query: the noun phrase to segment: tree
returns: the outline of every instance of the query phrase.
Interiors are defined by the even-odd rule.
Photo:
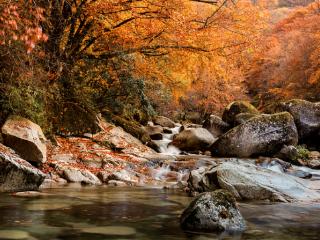
[[[44,20],[42,8],[36,7],[29,3],[21,0],[14,2],[5,0],[0,3],[0,45],[10,45],[14,42],[20,42],[24,44],[26,48],[29,53],[34,49],[36,44],[42,41],[46,41],[48,37],[44,34],[40,25]]]
[[[252,66],[247,75],[247,80],[251,95],[255,97],[261,106],[277,100],[296,98],[307,99],[313,101],[320,101],[319,90],[319,35],[320,28],[318,24],[320,20],[319,9],[319,2],[315,2],[307,7],[297,10],[290,16],[277,24],[271,32],[266,37],[261,49],[256,55],[252,62]]]

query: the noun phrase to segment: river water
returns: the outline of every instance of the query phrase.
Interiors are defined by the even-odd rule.
[[[153,188],[123,188],[101,187],[82,187],[75,184],[61,188],[43,190],[41,196],[34,197],[16,196],[5,194],[0,194],[0,239],[30,239],[81,240],[88,239],[92,240],[115,239],[121,240],[128,239],[136,239],[143,240],[151,239],[176,240],[189,239],[196,240],[219,239],[255,239],[264,240],[268,239],[295,240],[320,239],[320,204],[304,205],[254,203],[241,203],[240,208],[247,222],[248,228],[246,232],[236,235],[220,234],[222,235],[188,233],[181,230],[179,226],[179,215],[192,199],[186,196],[185,193]]]

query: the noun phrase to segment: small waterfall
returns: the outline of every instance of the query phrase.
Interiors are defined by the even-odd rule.
[[[160,181],[171,181],[175,182],[182,181],[182,180],[186,181],[187,176],[189,176],[189,170],[184,170],[176,171],[172,170],[170,164],[163,164],[156,168],[152,169],[152,175],[153,179]]]
[[[165,165],[153,170],[153,178],[157,180],[164,180],[169,172],[171,171],[169,165]]]
[[[177,124],[176,127],[170,129],[172,133],[164,133],[162,134],[163,138],[162,140],[154,140],[154,142],[158,145],[160,153],[162,153],[168,155],[177,155],[181,153],[181,150],[180,150],[176,147],[170,144],[172,141],[175,134],[178,134],[181,127],[181,125]]]

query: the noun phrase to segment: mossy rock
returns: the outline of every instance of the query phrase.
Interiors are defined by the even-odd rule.
[[[182,214],[180,220],[182,228],[186,230],[205,232],[211,232],[234,231],[241,231],[245,230],[245,222],[237,206],[236,201],[232,194],[225,190],[217,190],[213,192],[209,192],[201,194],[193,200],[189,206]]]
[[[281,102],[274,108],[274,112],[286,111],[290,113],[293,117],[298,130],[299,135],[299,139],[301,143],[307,143],[311,141],[318,142],[320,131],[320,103],[315,103],[300,99],[293,99],[293,100]]]
[[[120,116],[117,116],[107,110],[102,111],[102,116],[108,121],[113,123],[117,126],[121,127],[125,131],[130,134],[134,137],[138,139],[144,144],[153,149],[157,151],[159,151],[158,147],[152,140],[146,130],[144,130],[142,126],[138,123],[132,120],[128,120]]]
[[[235,101],[231,103],[225,108],[225,109],[223,113],[222,120],[226,122],[232,126],[236,126],[236,122],[235,119],[237,115],[241,113],[245,113],[254,115],[258,115],[259,113],[259,112],[253,105],[246,101]]]
[[[236,126],[244,123],[253,118],[257,116],[257,114],[247,113],[242,113],[238,114],[235,116],[234,123]]]
[[[151,140],[148,134],[138,123],[122,118],[123,117],[113,115],[112,117],[112,121],[116,126],[120,126],[121,127],[127,132],[133,136],[139,139],[144,144]]]
[[[262,155],[263,156],[271,156],[276,153],[279,152],[284,145],[297,145],[298,141],[298,133],[292,116],[286,112],[268,115],[262,115],[255,117],[240,125],[232,129],[218,139],[211,147],[212,154],[225,157],[246,157]]]

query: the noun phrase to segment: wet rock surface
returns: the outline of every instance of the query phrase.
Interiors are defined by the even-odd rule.
[[[228,192],[224,190],[216,190],[218,191],[203,193],[196,197],[182,214],[180,220],[182,228],[186,230],[195,231],[213,232],[232,231],[245,231],[245,222],[236,204],[234,197]]]
[[[34,167],[29,163],[18,156],[12,151],[1,144],[0,145],[0,192],[8,192],[27,191],[31,191],[38,190],[39,187],[44,180],[45,176],[41,171]]]
[[[190,186],[189,189],[200,192],[210,188],[212,189],[221,188],[230,191],[238,200],[265,200],[285,202],[304,201],[316,201],[320,200],[320,193],[309,187],[309,181],[291,175],[257,166],[252,162],[240,160],[230,160],[228,161],[223,161],[218,164],[218,166],[199,171],[195,174],[192,173],[188,181]],[[194,179],[198,179],[196,183],[194,183]]]

